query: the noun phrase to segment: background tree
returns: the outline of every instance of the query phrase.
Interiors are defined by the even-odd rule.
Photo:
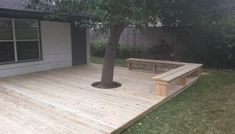
[[[199,44],[198,46],[190,46],[191,51],[186,52],[187,54],[183,56],[186,61],[198,62],[202,63],[207,66],[212,67],[230,67],[235,68],[235,7],[235,0],[195,0],[191,1],[181,0],[175,0],[173,3],[172,0],[164,0],[160,2],[160,17],[162,22],[165,26],[176,27],[180,27],[180,32],[191,33],[200,31],[205,37],[204,41],[203,39],[204,44],[201,48]],[[192,30],[189,29],[192,28]]]
[[[145,26],[154,25],[159,22],[164,26],[181,26],[186,27],[202,25],[210,25],[215,22],[219,22],[226,11],[223,9],[226,9],[232,0],[196,0],[192,1],[182,0],[31,0],[27,6],[36,10],[43,10],[49,12],[55,17],[63,15],[72,14],[85,14],[91,16],[89,19],[83,20],[79,23],[83,26],[86,26],[94,28],[104,29],[108,29],[109,33],[108,41],[106,46],[106,50],[104,58],[104,62],[102,71],[101,86],[103,88],[112,88],[113,84],[114,66],[117,49],[118,44],[120,36],[125,27],[129,25],[141,26]],[[95,17],[96,19],[92,18]]]

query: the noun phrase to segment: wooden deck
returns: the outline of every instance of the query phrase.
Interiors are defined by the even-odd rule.
[[[114,89],[97,89],[90,86],[92,82],[100,81],[101,65],[90,64],[81,66],[54,70],[18,76],[11,77],[0,79],[0,134],[14,134],[19,133],[24,134],[98,134],[117,133],[151,110],[159,105],[180,91],[181,87],[172,86],[170,96],[164,97],[156,96],[155,86],[155,82],[151,78],[156,75],[152,72],[148,72],[130,71],[126,68],[118,67],[115,68],[115,80],[122,83],[122,87]]]

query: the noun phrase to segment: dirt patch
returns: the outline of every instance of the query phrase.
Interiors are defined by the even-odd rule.
[[[91,84],[91,86],[96,88],[103,89],[108,89],[117,88],[122,86],[119,82],[115,82],[114,80],[112,87],[110,88],[104,88],[101,84],[101,82],[95,82]]]

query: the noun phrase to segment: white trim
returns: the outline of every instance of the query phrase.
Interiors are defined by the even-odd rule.
[[[91,63],[90,62],[91,55],[90,52],[91,47],[90,49],[89,36],[89,31],[90,30],[86,29],[86,45],[87,53],[86,51],[87,55],[87,64]]]
[[[17,40],[16,38],[16,43],[17,41],[21,42],[25,42],[30,41],[28,42],[33,41],[39,41],[39,39],[25,39]]]
[[[18,62],[18,58],[17,49],[16,41],[16,37],[15,33],[16,35],[15,30],[15,24],[14,19],[11,19],[12,25],[12,29],[13,33],[12,31],[13,35],[14,46],[14,50],[15,62]]]
[[[40,25],[40,21],[37,21],[38,25],[37,31],[38,35],[38,45],[39,55],[39,59],[42,59],[42,45],[39,44],[41,44],[40,31],[41,26]]]
[[[0,40],[0,42],[14,42],[14,40]]]

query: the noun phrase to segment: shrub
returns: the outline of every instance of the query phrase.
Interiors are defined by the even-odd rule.
[[[210,36],[210,37],[206,39],[203,45],[190,45],[189,44],[188,49],[183,55],[183,60],[189,62],[196,62],[201,63],[205,66],[207,67],[220,68],[226,68],[231,67],[229,68],[234,68],[235,66],[234,62],[235,54],[234,46],[230,47],[227,43],[223,38],[219,37]]]
[[[143,56],[145,52],[145,50],[137,47],[132,47],[128,45],[119,45],[117,51],[117,58],[124,59],[132,57],[139,57],[139,58]],[[100,57],[104,57],[105,51],[105,45],[104,41],[94,41],[91,45],[91,55],[94,56]]]
[[[91,43],[91,55],[93,56],[104,57],[105,51],[106,46],[105,45],[104,41],[95,41]]]
[[[146,53],[147,53],[147,50],[144,48],[138,47],[134,47],[133,49],[133,53],[132,57],[139,58],[144,58]]]
[[[127,45],[119,45],[117,54],[117,58],[125,59],[128,58],[132,57],[133,53],[132,47],[130,47]]]
[[[145,53],[145,49],[137,47],[133,47],[128,45],[119,45],[117,54],[117,58],[124,59],[130,58],[132,57],[139,58],[143,57],[144,53]]]
[[[161,40],[161,43],[157,45],[153,46],[148,49],[148,53],[149,51],[148,57],[156,58],[161,59],[170,59],[170,56],[172,52],[172,48],[167,44],[166,45],[165,40]]]

